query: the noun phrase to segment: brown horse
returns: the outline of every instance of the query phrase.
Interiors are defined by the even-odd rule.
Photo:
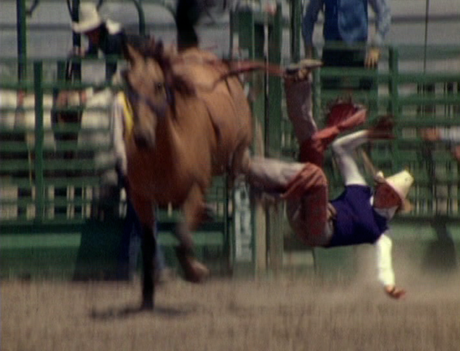
[[[193,47],[180,53],[167,53],[161,42],[152,41],[142,49],[127,46],[126,55],[130,68],[125,72],[126,94],[133,112],[132,122],[125,123],[124,135],[127,159],[128,193],[143,225],[143,308],[153,308],[154,280],[154,256],[156,241],[152,229],[155,221],[154,204],[162,206],[170,204],[183,210],[185,220],[176,231],[180,244],[177,254],[188,281],[199,282],[208,275],[208,269],[194,258],[191,232],[199,225],[203,215],[205,190],[210,186],[213,176],[229,171],[235,176],[241,169],[245,153],[252,140],[252,121],[250,108],[238,77],[229,75],[229,66],[210,53]]]

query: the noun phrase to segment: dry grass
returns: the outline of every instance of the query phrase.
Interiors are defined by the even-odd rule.
[[[267,351],[312,350],[400,350],[407,351],[458,350],[460,343],[460,295],[458,282],[441,283],[419,282],[407,286],[409,293],[404,301],[393,301],[385,297],[380,288],[372,284],[323,283],[304,279],[285,279],[253,281],[212,280],[203,285],[193,285],[177,280],[162,286],[157,293],[157,311],[139,313],[136,308],[139,301],[139,284],[101,283],[1,282],[2,351],[50,350],[62,351],[111,350],[185,350],[189,351],[262,350]]]

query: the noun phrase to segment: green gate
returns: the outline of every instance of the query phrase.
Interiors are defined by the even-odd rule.
[[[120,192],[116,179],[115,162],[112,153],[113,147],[111,137],[112,122],[110,117],[111,91],[104,90],[89,100],[84,110],[82,105],[58,110],[53,104],[53,96],[59,91],[79,89],[93,89],[90,85],[47,80],[44,76],[54,76],[49,72],[62,70],[62,62],[50,61],[32,61],[33,79],[1,84],[0,160],[1,164],[0,204],[1,272],[2,276],[27,275],[61,275],[66,276],[111,278],[115,276],[123,224],[123,217],[126,210],[124,190]],[[195,239],[202,256],[223,272],[229,269],[229,262],[221,257],[229,257],[227,182],[223,178],[216,178],[207,198],[215,213],[215,221],[204,225],[196,234]],[[173,210],[162,209],[159,220],[160,241],[168,250],[177,242],[171,233],[178,216]],[[55,124],[54,112],[83,112],[82,123]],[[26,95],[22,104],[16,104],[18,90],[25,91]],[[14,66],[18,62],[7,60],[1,60]]]
[[[52,95],[61,89],[92,88],[91,84],[80,83],[68,86],[62,81],[64,64],[55,60],[27,61],[24,38],[18,47],[19,60],[2,59],[0,65],[11,67],[2,73],[0,88],[30,92],[29,102],[17,107],[13,102],[8,108],[2,103],[0,130],[2,141],[0,145],[0,204],[1,276],[33,275],[92,276],[109,279],[114,274],[125,206],[122,193],[120,201],[101,202],[98,190],[100,182],[113,166],[108,159],[106,163],[94,162],[92,153],[109,149],[110,143],[63,141],[52,143],[55,133],[87,135],[108,133],[110,125],[97,125],[87,129],[72,125],[57,131],[51,124]],[[324,69],[315,71],[314,110],[321,126],[324,108],[330,100],[347,92],[322,90],[320,82],[323,77],[345,77],[352,80],[366,77],[375,81],[376,88],[367,92],[353,92],[353,98],[369,106],[371,121],[379,114],[393,113],[397,123],[395,140],[376,143],[366,150],[378,168],[389,174],[406,167],[415,175],[415,184],[409,198],[415,206],[414,211],[401,217],[394,225],[395,239],[413,246],[414,257],[420,257],[427,246],[448,236],[453,241],[458,241],[459,168],[445,144],[423,142],[419,136],[420,128],[432,126],[456,126],[460,111],[460,68],[454,65],[460,54],[459,46],[406,46],[386,48],[378,71]],[[239,262],[236,252],[239,233],[235,232],[235,208],[224,178],[217,180],[207,197],[217,213],[216,220],[200,229],[195,238],[202,256],[222,272],[276,272],[300,262],[305,266],[321,269],[339,266],[335,259],[348,258],[352,265],[353,258],[348,247],[342,251],[312,250],[303,246],[290,232],[282,213],[254,208],[250,211],[253,230],[244,239],[249,256]],[[294,20],[290,21],[282,17],[280,5],[274,16],[258,11],[242,10],[231,17],[232,58],[267,60],[274,64],[286,65],[300,58],[299,20],[301,4],[293,2],[289,12]],[[281,79],[254,72],[250,81],[252,91],[258,92],[252,102],[262,144],[255,144],[255,151],[271,157],[296,158],[297,147],[286,112]],[[166,209],[161,212],[160,239],[167,251],[176,242],[171,233],[177,214]],[[340,188],[340,179],[330,158],[326,168],[331,181],[331,193],[336,194]],[[283,35],[288,30],[291,36],[288,56],[283,49]],[[107,115],[109,106],[94,106],[91,113]],[[18,0],[18,14],[24,10],[25,1]],[[25,22],[18,25],[18,31],[25,32]],[[103,61],[98,60],[91,63],[103,65]],[[79,157],[68,158],[73,153]]]

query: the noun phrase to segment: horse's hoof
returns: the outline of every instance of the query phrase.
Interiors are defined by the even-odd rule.
[[[210,272],[208,268],[197,260],[193,258],[189,258],[186,267],[184,267],[185,275],[185,280],[194,283],[200,283],[206,280],[210,274]]]
[[[210,272],[208,268],[197,260],[190,252],[192,250],[188,250],[183,247],[177,247],[176,250],[176,254],[180,264],[184,272],[184,276],[185,280],[194,283],[201,283],[209,276]]]

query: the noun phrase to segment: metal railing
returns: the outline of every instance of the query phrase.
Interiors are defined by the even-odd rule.
[[[314,99],[315,113],[321,126],[325,105],[337,96],[351,93],[342,89],[326,90],[321,87],[321,79],[333,77],[355,83],[364,78],[374,80],[375,88],[368,91],[352,91],[353,99],[370,107],[370,121],[381,114],[392,113],[396,120],[396,139],[390,142],[375,143],[368,151],[377,168],[389,174],[407,166],[415,177],[415,184],[409,198],[415,205],[414,211],[405,216],[405,220],[424,220],[438,217],[459,220],[459,166],[449,153],[449,148],[441,142],[431,143],[420,140],[419,128],[434,126],[454,126],[460,124],[460,67],[454,68],[460,54],[460,46],[418,46],[390,47],[385,49],[379,69],[375,71],[324,69],[314,71],[315,89]],[[24,112],[33,113],[33,123],[27,127],[1,126],[0,132],[12,139],[0,144],[0,153],[17,155],[16,159],[1,159],[1,200],[2,210],[10,206],[10,213],[2,212],[1,226],[9,223],[11,229],[15,224],[80,223],[88,218],[94,199],[93,192],[100,180],[94,164],[87,160],[56,160],[56,149],[47,143],[54,133],[48,118],[52,108],[50,97],[55,92],[63,89],[91,87],[94,83],[80,83],[71,86],[52,80],[62,76],[64,60],[27,60],[25,54],[16,59],[0,60],[0,65],[11,65],[10,72],[32,71],[33,77],[24,74],[0,76],[0,89],[25,90],[33,95],[34,105],[21,111],[14,107],[12,111],[18,117]],[[233,22],[232,37],[237,35],[241,58],[267,60],[277,65],[296,61],[299,54],[300,42],[291,46],[290,56],[286,57],[282,51],[282,33],[291,23],[283,18],[280,11],[274,16],[242,10],[237,22]],[[262,87],[263,93],[257,96],[252,105],[256,118],[262,125],[265,156],[292,158],[296,157],[297,148],[285,110],[282,83],[279,78],[255,74],[252,88]],[[282,239],[276,217],[271,215],[268,220],[270,245],[282,247]],[[329,161],[327,167],[333,194],[341,189],[340,180],[333,163]],[[229,227],[228,201],[222,199],[228,196],[227,189],[217,190],[225,226]],[[91,151],[94,145],[77,145],[64,142],[59,145],[59,152]],[[81,133],[77,126],[70,126],[60,132]],[[94,173],[74,176],[68,174],[85,169]],[[283,257],[271,252],[270,262],[275,263]],[[68,172],[64,177],[56,177],[56,171]],[[251,246],[256,249],[258,239],[254,238]],[[95,64],[104,64],[106,61],[96,60]],[[11,198],[5,198],[5,194],[12,194]],[[2,114],[8,111],[2,107]],[[253,260],[260,259],[255,254]]]

